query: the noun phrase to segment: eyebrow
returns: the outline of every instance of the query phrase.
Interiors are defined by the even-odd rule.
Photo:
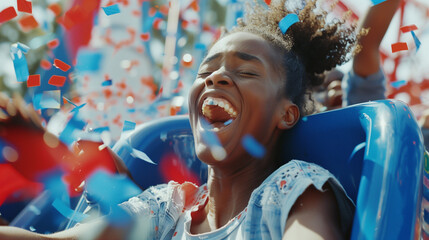
[[[262,63],[261,59],[253,55],[242,52],[235,52],[234,55],[235,56],[243,60],[248,61],[255,61],[261,63]],[[208,63],[218,58],[222,55],[222,53],[218,53],[206,58],[201,65],[207,64]]]

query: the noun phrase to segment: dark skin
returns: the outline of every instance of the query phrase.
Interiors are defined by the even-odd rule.
[[[191,233],[204,233],[219,229],[246,208],[252,192],[278,167],[277,159],[274,153],[277,147],[277,141],[282,132],[293,127],[300,117],[299,108],[283,95],[285,78],[276,65],[282,56],[262,38],[251,33],[237,32],[224,37],[213,46],[200,67],[198,76],[191,90],[189,101],[190,120],[194,135],[196,152],[200,160],[209,164],[208,185],[209,200],[202,212],[202,217],[191,224]],[[293,207],[284,230],[284,238],[291,239],[340,239],[340,231],[336,201],[328,186],[323,193],[311,187],[306,190]],[[76,239],[80,236],[85,236],[97,229],[103,229],[97,239],[124,239],[130,226],[123,227],[105,226],[102,221],[79,225],[72,229],[50,235],[41,235],[14,228],[0,228],[0,239]],[[246,135],[250,135],[265,147],[267,153],[263,158],[251,157],[241,145],[241,139]],[[227,104],[231,111],[229,116],[233,121],[226,126],[222,123],[227,115],[224,111],[208,108],[203,111],[204,103],[207,99]],[[225,154],[217,154],[212,151],[211,145],[204,140],[207,133],[216,134]]]

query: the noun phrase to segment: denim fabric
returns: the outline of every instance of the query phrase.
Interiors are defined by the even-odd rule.
[[[196,191],[193,203],[188,206],[184,203],[180,187],[182,185],[173,182],[151,188],[121,205],[132,214],[140,219],[144,219],[145,228],[144,239],[254,239],[281,239],[284,232],[289,213],[297,198],[311,185],[322,192],[325,183],[329,183],[337,199],[339,208],[343,234],[347,236],[353,220],[354,206],[335,177],[326,170],[314,164],[296,160],[292,160],[271,174],[252,194],[247,207],[238,215],[221,228],[208,233],[193,235],[189,233],[191,222],[191,213],[204,205],[207,199],[207,186],[203,185]]]

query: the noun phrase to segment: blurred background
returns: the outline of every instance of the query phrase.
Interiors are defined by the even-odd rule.
[[[253,1],[236,0],[42,0],[1,0],[0,8],[0,91],[9,95],[20,94],[37,108],[44,117],[49,130],[58,135],[70,125],[70,120],[78,117],[80,124],[74,124],[72,132],[97,132],[105,144],[112,145],[118,140],[124,128],[160,117],[187,113],[187,96],[189,88],[195,78],[198,66],[208,47],[219,36],[221,25],[230,30],[238,17],[242,17],[246,2],[253,5]],[[388,77],[388,96],[408,103],[418,118],[429,105],[429,61],[426,57],[429,53],[429,0],[404,0],[397,12],[383,41],[380,51],[383,69]],[[332,14],[341,17],[348,11],[353,12],[349,22],[356,22],[373,3],[369,0],[354,1],[350,0],[328,1],[327,6],[336,3]],[[418,51],[411,33],[401,33],[399,27],[414,24],[419,28],[414,31],[421,44]],[[391,44],[402,41],[408,44],[409,50],[392,53]],[[71,134],[62,138],[63,142],[70,143],[78,138],[80,134]],[[348,63],[338,68],[344,72],[349,71],[352,64]],[[58,59],[65,64],[59,66]],[[13,45],[18,42],[25,45]]]

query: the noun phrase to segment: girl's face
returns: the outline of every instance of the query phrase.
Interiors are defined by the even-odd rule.
[[[242,158],[247,155],[242,146],[242,140],[244,136],[249,135],[267,148],[276,141],[279,131],[293,126],[299,117],[299,109],[287,99],[283,97],[285,77],[279,69],[282,57],[262,38],[251,33],[239,32],[228,35],[220,40],[212,47],[200,66],[197,77],[190,91],[189,102],[190,120],[193,131],[197,156],[204,162],[212,164],[236,158]],[[214,133],[227,154],[225,158],[213,156],[210,149],[212,142],[208,140]]]

